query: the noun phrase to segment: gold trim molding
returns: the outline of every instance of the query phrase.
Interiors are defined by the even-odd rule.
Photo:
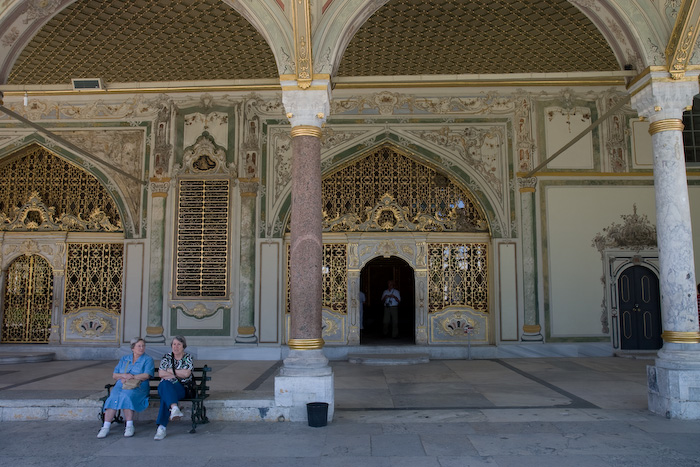
[[[674,27],[665,52],[667,59],[668,70],[673,79],[680,79],[684,77],[685,73],[697,39],[700,25],[700,8],[698,4],[698,0],[683,0],[679,9]]]
[[[670,343],[681,343],[685,344],[690,343],[700,343],[700,332],[694,331],[696,332],[664,331],[661,336],[664,341]]]
[[[298,87],[302,89],[307,89],[311,84],[313,78],[311,40],[311,30],[309,0],[293,0],[292,3],[293,23],[292,21],[295,44],[295,60],[296,78]]]
[[[528,333],[537,333],[541,332],[541,326],[539,325],[523,325],[522,328],[523,332]]]
[[[293,350],[313,350],[322,349],[325,343],[324,338],[317,338],[315,339],[289,339],[288,344],[289,348]]]
[[[651,123],[648,132],[649,130],[650,135],[665,131],[682,131],[684,128],[684,126],[681,119],[663,119]]]
[[[322,132],[320,128],[315,126],[309,125],[300,125],[292,128],[291,133],[292,138],[299,136],[312,136],[317,138],[321,138]]]

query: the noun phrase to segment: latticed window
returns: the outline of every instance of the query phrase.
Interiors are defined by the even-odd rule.
[[[488,284],[487,243],[432,243],[428,245],[429,277],[429,312],[437,312],[449,306],[468,306],[477,311],[488,312]]]
[[[322,256],[322,306],[333,310],[340,313],[347,313],[347,244],[324,244]],[[290,305],[291,301],[290,288],[290,246],[288,245],[286,251],[287,264],[286,281],[286,313],[291,311]]]
[[[213,298],[226,297],[228,293],[229,221],[230,189],[229,179],[181,179],[178,186],[178,203],[176,248],[175,295],[179,298],[209,297]]]
[[[396,214],[388,210],[377,212],[375,222],[368,223],[368,217],[374,208],[378,206],[388,194],[392,203],[401,208],[400,214],[411,227],[405,229],[429,231],[435,230],[437,222],[427,223],[426,218],[439,221],[439,231],[485,232],[489,228],[486,219],[471,195],[443,174],[408,157],[389,147],[382,148],[323,179],[322,196],[325,228],[332,224],[331,230],[389,230],[386,226],[396,221]],[[343,218],[345,223],[332,223]]]
[[[122,300],[123,268],[123,244],[105,244],[69,243],[67,250],[65,305],[65,313],[73,312],[85,307],[100,307],[114,313],[121,313]]]
[[[54,208],[54,216],[58,218],[65,214],[87,220],[93,212],[101,211],[112,225],[121,227],[120,216],[115,202],[107,191],[94,176],[69,162],[58,157],[42,147],[35,144],[16,157],[10,157],[7,162],[0,163],[0,214],[12,218],[14,209],[27,203],[32,193],[36,192],[47,207]],[[67,223],[64,227],[73,230]]]

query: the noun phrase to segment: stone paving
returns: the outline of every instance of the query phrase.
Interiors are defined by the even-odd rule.
[[[563,466],[700,466],[700,421],[669,420],[646,411],[645,365],[650,361],[619,358],[549,358],[541,359],[475,360],[443,360],[417,365],[373,367],[333,361],[336,395],[335,419],[327,426],[316,428],[297,422],[244,422],[214,421],[198,427],[196,434],[188,434],[189,423],[172,423],[164,441],[153,441],[155,427],[152,419],[137,419],[135,437],[123,438],[123,428],[115,424],[109,437],[96,440],[99,421],[29,421],[0,423],[0,466],[104,466],[134,464],[205,466],[404,466],[501,466],[534,467]],[[0,406],[21,397],[94,396],[108,382],[113,362],[55,362],[0,366]],[[215,370],[212,382],[212,398],[242,397],[264,397],[271,394],[274,373],[280,362],[249,362],[207,361]]]

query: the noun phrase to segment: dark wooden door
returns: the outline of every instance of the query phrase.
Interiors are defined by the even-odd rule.
[[[634,266],[624,271],[618,280],[618,290],[620,318],[620,344],[622,349],[631,350],[655,350],[661,348],[662,344],[661,333],[662,333],[659,290],[659,282],[657,276],[648,268],[641,266]]]

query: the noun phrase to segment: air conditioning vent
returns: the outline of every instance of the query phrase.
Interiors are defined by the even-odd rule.
[[[84,79],[72,79],[73,89],[78,91],[83,90],[99,90],[104,89],[100,78],[88,78]]]

